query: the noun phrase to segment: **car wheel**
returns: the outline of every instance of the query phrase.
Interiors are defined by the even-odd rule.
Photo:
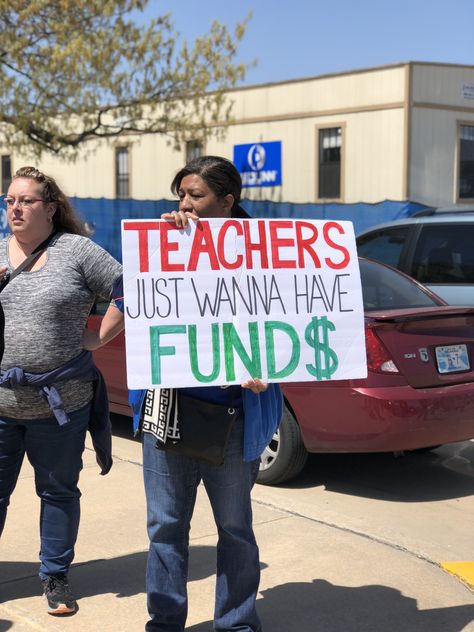
[[[297,476],[303,468],[306,462],[308,454],[303,443],[299,427],[293,415],[286,406],[284,406],[282,420],[270,443],[264,451],[261,457],[261,462],[257,479],[258,484],[273,485],[287,481]]]

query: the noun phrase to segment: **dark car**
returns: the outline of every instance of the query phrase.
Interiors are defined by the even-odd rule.
[[[361,258],[360,265],[365,315],[365,328],[368,368],[368,377],[364,379],[337,381],[319,381],[282,384],[285,406],[280,428],[263,454],[258,481],[265,484],[276,484],[295,477],[304,466],[308,452],[394,452],[427,448],[474,437],[474,308],[448,306],[443,300],[409,277],[388,266]],[[95,353],[96,362],[103,372],[108,385],[111,410],[128,415],[125,369],[124,339],[122,335]],[[91,316],[91,325],[97,327],[100,317]]]

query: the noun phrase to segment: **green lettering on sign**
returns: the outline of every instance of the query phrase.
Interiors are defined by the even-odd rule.
[[[161,357],[168,355],[175,355],[177,349],[173,346],[160,346],[160,338],[162,335],[175,334],[186,334],[186,325],[163,325],[161,326],[153,326],[149,328],[150,340],[151,366],[151,375],[153,384],[161,384]]]
[[[261,378],[262,374],[259,344],[258,327],[257,322],[249,322],[248,325],[250,344],[250,356],[246,351],[242,342],[233,323],[223,323],[224,355],[225,360],[226,378],[229,382],[236,380],[235,372],[234,351],[238,356],[252,378]]]
[[[209,375],[205,375],[200,372],[198,364],[197,337],[197,329],[196,325],[189,325],[189,346],[191,369],[194,377],[199,381],[204,383],[208,383],[213,381],[217,378],[220,371],[220,354],[219,331],[219,327],[217,323],[213,323],[211,327],[212,347],[212,356],[213,362],[212,367],[212,371]]]
[[[301,345],[296,330],[290,325],[286,323],[278,321],[268,321],[264,322],[267,359],[268,378],[273,379],[280,379],[288,376],[295,370],[299,362]],[[290,359],[286,366],[279,370],[276,369],[274,334],[275,329],[281,331],[288,335],[291,341],[292,347],[292,351]]]
[[[315,361],[314,365],[308,364],[306,366],[307,371],[318,380],[326,379],[330,379],[332,375],[338,368],[338,359],[336,353],[329,345],[329,331],[336,331],[334,323],[328,320],[326,316],[320,318],[314,316],[310,323],[306,328],[305,333],[305,340],[314,349],[315,357]]]

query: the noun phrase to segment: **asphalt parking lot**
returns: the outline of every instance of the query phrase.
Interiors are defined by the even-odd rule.
[[[474,520],[474,442],[465,442],[442,447],[432,453],[414,454],[396,458],[389,454],[357,455],[313,455],[299,478],[281,487],[254,487],[254,524],[261,551],[262,574],[259,608],[265,632],[474,632],[474,544],[471,531]],[[115,417],[114,466],[108,477],[99,476],[93,452],[87,449],[81,483],[83,495],[81,530],[70,581],[79,599],[79,611],[72,617],[60,619],[47,616],[37,577],[38,526],[39,504],[35,495],[31,468],[26,463],[13,498],[5,531],[0,546],[0,632],[55,631],[142,632],[146,618],[144,575],[147,546],[144,497],[142,488],[140,443],[132,439],[127,419]],[[205,494],[200,490],[191,532],[188,631],[197,632],[212,631],[216,531]]]

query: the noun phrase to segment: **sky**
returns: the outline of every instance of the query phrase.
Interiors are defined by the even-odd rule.
[[[226,0],[150,0],[145,17],[170,12],[176,28],[186,39],[191,40],[208,30],[212,20],[216,19],[230,27],[253,12],[237,60],[248,64],[256,59],[258,65],[248,70],[244,84],[248,85],[293,79],[409,61],[424,61],[474,65],[474,39],[472,35],[474,20],[474,0],[239,0],[235,2]]]

